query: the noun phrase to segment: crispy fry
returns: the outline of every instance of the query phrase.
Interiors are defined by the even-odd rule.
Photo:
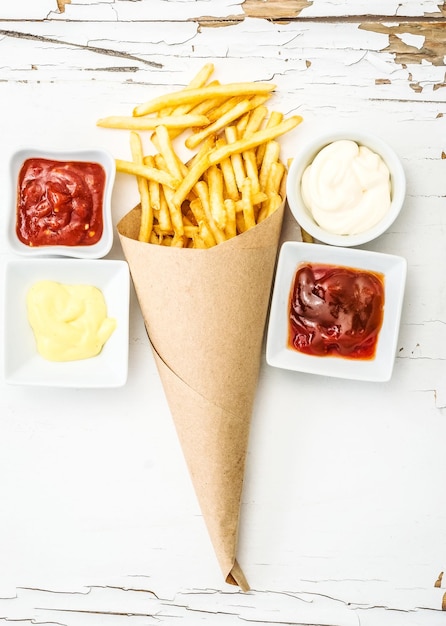
[[[187,174],[182,180],[176,190],[172,201],[180,208],[189,193],[209,166],[209,162],[208,153],[205,153],[198,159],[193,162]]]
[[[206,214],[200,198],[196,198],[191,201],[189,206],[197,225],[202,221],[207,221]]]
[[[248,111],[257,106],[259,102],[265,101],[264,97],[259,96],[249,99],[243,100],[233,106],[225,113],[217,118],[215,122],[207,126],[200,131],[187,138],[185,144],[187,148],[192,149],[198,146],[207,136],[215,134],[229,124]]]
[[[260,190],[260,186],[258,172],[258,168],[255,149],[248,150],[245,150],[242,154],[245,164],[247,174],[251,179],[253,183],[253,193],[257,193]],[[260,105],[252,110],[243,133],[243,138],[247,138],[253,135],[260,127],[267,114],[267,107]],[[238,126],[239,135],[240,137],[240,130]]]
[[[188,170],[186,166],[181,161],[176,154],[172,145],[171,139],[168,132],[167,127],[162,125],[156,128],[156,134],[158,142],[159,150],[163,157],[166,164],[167,169],[172,176],[180,181],[187,174]]]
[[[206,84],[209,79],[213,73],[215,68],[213,63],[208,63],[201,67],[199,71],[192,80],[188,83],[188,88],[194,88],[201,87]]]
[[[282,197],[277,193],[272,193],[262,207],[258,217],[258,221],[259,223],[268,217],[277,210],[283,201]]]
[[[189,102],[198,102],[208,98],[218,97],[225,99],[233,96],[242,95],[269,94],[277,87],[271,83],[251,82],[230,83],[224,85],[206,86],[188,90],[186,89],[162,95],[135,107],[133,111],[133,116],[143,116],[157,111],[166,107],[177,106]]]
[[[223,175],[226,192],[229,198],[236,202],[239,198],[239,192],[231,159],[227,158],[220,163],[220,167]],[[216,141],[216,146],[219,147],[226,145],[226,140],[222,138]]]
[[[236,215],[236,230],[237,234],[241,234],[241,233],[245,232],[246,228],[244,219],[243,212],[237,212]]]
[[[268,199],[267,193],[263,192],[252,193],[252,203],[254,207],[261,204]],[[240,199],[235,202],[235,207],[237,212],[242,212],[243,210],[243,203],[242,199]]]
[[[268,112],[266,107],[262,105],[259,105],[251,112],[245,129],[242,137],[248,137],[258,130],[259,130],[263,121],[267,115]]]
[[[201,221],[199,224],[199,234],[205,245],[208,248],[215,246],[217,242],[216,241],[210,228],[206,221]]]
[[[223,176],[221,170],[216,166],[211,166],[208,170],[208,180],[210,204],[211,213],[216,224],[221,229],[225,229],[227,217],[224,208],[223,185]]]
[[[245,225],[246,230],[253,228],[256,224],[254,212],[254,207],[252,201],[252,180],[248,177],[244,181],[242,187],[242,208]]]
[[[171,247],[176,247],[181,248],[186,247],[185,245],[186,243],[184,234],[182,235],[175,233],[171,241]]]
[[[153,224],[153,212],[150,197],[148,180],[141,176],[136,177],[140,197],[141,209],[141,217],[140,228],[138,238],[140,241],[147,242],[150,240]],[[142,166],[144,162],[142,142],[139,134],[135,132],[130,132],[130,142],[132,157],[135,163]]]
[[[235,203],[232,199],[228,198],[224,202],[225,209],[227,214],[227,218],[225,232],[227,238],[229,239],[237,235],[237,216],[235,207]]]
[[[217,244],[218,243],[222,243],[226,238],[224,233],[216,224],[211,211],[210,205],[209,190],[207,184],[203,179],[196,184],[194,188],[201,202],[208,223]]]
[[[259,177],[258,172],[255,153],[254,149],[252,149],[243,151],[242,156],[244,161],[246,173],[252,184],[252,192],[257,193],[260,189]]]
[[[278,142],[274,140],[272,140],[266,143],[263,159],[260,166],[259,181],[260,189],[265,190],[267,186],[267,182],[270,174],[272,164],[278,161],[280,153],[280,146]]]
[[[220,103],[220,99],[217,98],[213,99],[205,100],[197,104],[193,102],[180,105],[172,110],[175,115],[182,115],[187,114],[200,116],[201,114],[207,117],[207,112],[211,110]],[[185,129],[181,127],[168,127],[169,136],[174,139],[183,133]],[[209,84],[212,85],[216,85],[220,84],[217,80]],[[154,133],[151,138],[153,141]]]
[[[167,234],[173,234],[173,227],[172,223],[169,209],[165,195],[164,191],[166,187],[160,187],[160,203],[159,216],[158,220],[162,233]]]
[[[215,140],[214,136],[208,136],[198,150],[191,159],[187,162],[187,166],[189,170],[199,161],[201,161],[215,146]]]
[[[213,108],[209,109],[206,113],[206,117],[209,119],[209,123],[213,123],[221,117],[226,114],[230,111],[244,99],[243,96],[234,96],[223,101],[217,100],[216,104]]]
[[[161,242],[161,237],[158,237],[154,230],[153,229],[150,238],[149,243],[154,244],[160,244]]]
[[[195,110],[196,106],[193,102],[182,104],[177,106],[164,109],[157,112],[156,115],[160,117],[172,115],[175,116],[191,113],[196,114],[203,114],[206,112],[204,111]],[[185,89],[197,88],[205,85],[211,74],[214,68],[213,64],[206,64],[199,72],[194,79],[192,79]],[[177,136],[181,133],[183,129],[177,129],[170,129],[169,133],[172,137]],[[219,84],[219,81],[214,81],[208,85],[214,85]],[[209,110],[214,105],[210,105],[207,110]]]
[[[206,83],[212,74],[214,70],[214,65],[211,63],[206,63],[192,79],[184,89],[186,90],[189,89],[201,87],[206,84]],[[175,108],[171,107],[158,112],[162,115],[171,115],[187,113],[188,109],[186,108],[180,111],[179,112],[179,107]]]
[[[192,103],[192,107],[190,110],[191,114],[201,115],[205,115],[209,120],[209,113],[221,104],[221,98],[216,97],[203,100],[197,103]],[[220,83],[217,81],[208,84],[210,86],[219,85]]]
[[[190,203],[190,207],[193,213],[198,225],[198,233],[200,237],[203,241],[206,247],[211,247],[217,244],[216,240],[208,223],[207,216],[200,199],[198,197]]]
[[[271,166],[270,173],[267,181],[266,188],[267,200],[263,202],[258,218],[259,221],[261,221],[273,213],[280,205],[282,201],[282,197],[279,193],[281,182],[285,172],[285,166],[280,162],[273,162]]]
[[[275,126],[282,122],[283,118],[284,118],[283,113],[276,111],[272,111],[266,124],[266,128],[270,128]],[[256,149],[256,158],[259,169],[262,162],[265,149],[265,143],[259,145]]]
[[[155,130],[159,125],[163,125],[168,128],[185,130],[185,128],[206,126],[209,125],[209,120],[205,115],[191,114],[182,114],[184,115],[158,117],[152,116],[133,117],[131,116],[111,116],[97,120],[97,126],[108,128],[131,130]]]
[[[125,160],[115,159],[116,167],[117,171],[123,173],[132,174],[136,176],[141,176],[150,180],[154,180],[161,184],[169,187],[175,189],[179,187],[180,181],[171,176],[170,174],[164,171],[144,165],[139,165]]]
[[[241,190],[242,185],[245,178],[246,174],[242,158],[240,153],[235,152],[234,154],[230,154],[222,159],[230,158],[232,165],[238,189]],[[226,127],[225,132],[227,144],[235,144],[238,138],[237,134],[237,130],[235,126],[231,125],[231,126]],[[221,146],[219,149],[223,150],[227,146]]]
[[[279,193],[280,188],[282,179],[285,173],[285,166],[280,162],[278,161],[271,164],[270,175],[268,179],[266,187],[266,191],[272,194]]]
[[[172,243],[173,237],[173,235],[169,234],[161,233],[158,237],[158,245],[168,247],[170,247]]]
[[[150,200],[155,217],[160,208],[160,187],[159,182],[152,179],[148,179],[149,190]],[[155,161],[153,155],[146,155],[143,160],[143,164],[153,168],[155,167]]]
[[[181,205],[177,205],[174,201],[174,190],[168,186],[163,185],[162,188],[170,218],[170,222],[174,232],[175,244],[179,246],[179,242],[184,234],[184,225],[181,212]],[[162,154],[157,154],[155,157],[155,161],[161,172],[164,171],[168,168]]]
[[[240,117],[236,124],[236,126],[237,132],[240,137],[243,136],[246,130],[250,116],[250,112],[246,113]]]
[[[210,165],[219,163],[223,159],[234,154],[259,146],[260,144],[290,131],[303,121],[301,116],[292,116],[281,123],[273,127],[260,130],[255,133],[248,138],[239,140],[233,143],[218,149],[214,149],[209,155],[209,161]]]

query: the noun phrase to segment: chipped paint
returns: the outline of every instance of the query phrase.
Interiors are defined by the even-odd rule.
[[[312,6],[313,2],[312,0],[264,0],[262,3],[257,0],[245,0],[242,4],[242,9],[247,17],[266,18],[271,18],[273,15],[275,20],[288,18],[290,19],[298,17],[303,10]]]
[[[71,2],[71,0],[57,0],[57,4],[59,12],[63,13],[65,10],[65,5],[72,3]]]
[[[435,66],[445,66],[446,48],[445,25],[444,21],[414,22],[397,23],[369,22],[360,24],[361,29],[382,34],[387,34],[389,38],[388,46],[381,51],[394,53],[395,62],[402,65],[420,64],[425,60]],[[418,45],[423,37],[423,46],[414,45],[415,37]]]

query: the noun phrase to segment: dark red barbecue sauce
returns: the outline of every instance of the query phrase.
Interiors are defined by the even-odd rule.
[[[302,264],[297,269],[290,294],[289,309],[289,347],[310,355],[323,356],[337,356],[346,358],[367,360],[374,357],[379,333],[382,325],[384,308],[384,276],[380,273],[346,267],[316,264]]]
[[[16,231],[20,240],[27,245],[32,246],[62,245],[69,246],[87,246],[95,244],[100,240],[103,230],[103,197],[105,185],[105,171],[101,164],[78,161],[61,161],[39,158],[32,158],[25,161],[19,173],[17,196],[17,220]]]

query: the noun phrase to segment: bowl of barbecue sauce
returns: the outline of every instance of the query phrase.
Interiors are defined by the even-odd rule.
[[[334,377],[374,381],[388,381],[392,376],[403,303],[407,266],[406,260],[399,256],[358,249],[326,246],[301,242],[285,242],[280,250],[271,305],[268,327],[266,358],[269,365],[291,370]]]

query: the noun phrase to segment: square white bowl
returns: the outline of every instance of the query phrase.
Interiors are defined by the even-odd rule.
[[[52,151],[36,148],[24,148],[18,150],[11,156],[9,168],[10,185],[9,202],[8,208],[9,212],[7,230],[8,243],[12,251],[17,254],[31,257],[52,256],[92,259],[98,259],[104,257],[111,249],[113,242],[113,229],[111,211],[111,200],[116,171],[114,158],[107,151],[100,149],[94,149],[66,151]],[[51,245],[31,247],[22,242],[18,237],[16,232],[18,181],[20,171],[25,161],[32,158],[40,158],[64,162],[71,161],[97,163],[105,169],[105,183],[102,206],[103,232],[99,241],[91,245]]]
[[[407,263],[404,257],[353,248],[333,247],[325,245],[300,242],[285,242],[281,248],[278,260],[268,325],[266,352],[267,363],[272,366],[295,371],[334,377],[367,381],[389,381],[392,375],[400,324],[407,270]],[[315,356],[303,353],[288,347],[289,299],[297,267],[304,263],[313,264],[322,264],[361,269],[384,274],[384,308],[382,324],[378,337],[375,355],[372,359],[345,358],[338,356]]]
[[[119,260],[41,259],[19,259],[8,262],[5,269],[4,318],[4,374],[6,382],[11,384],[59,387],[90,388],[117,387],[126,384],[128,369],[129,313],[130,274],[127,262]],[[79,284],[94,285],[102,291],[106,302],[108,316],[117,320],[117,326],[99,354],[94,357],[80,360],[64,362],[54,362],[44,359],[37,351],[34,334],[28,321],[26,299],[28,291],[39,280],[49,280],[67,284]]]

